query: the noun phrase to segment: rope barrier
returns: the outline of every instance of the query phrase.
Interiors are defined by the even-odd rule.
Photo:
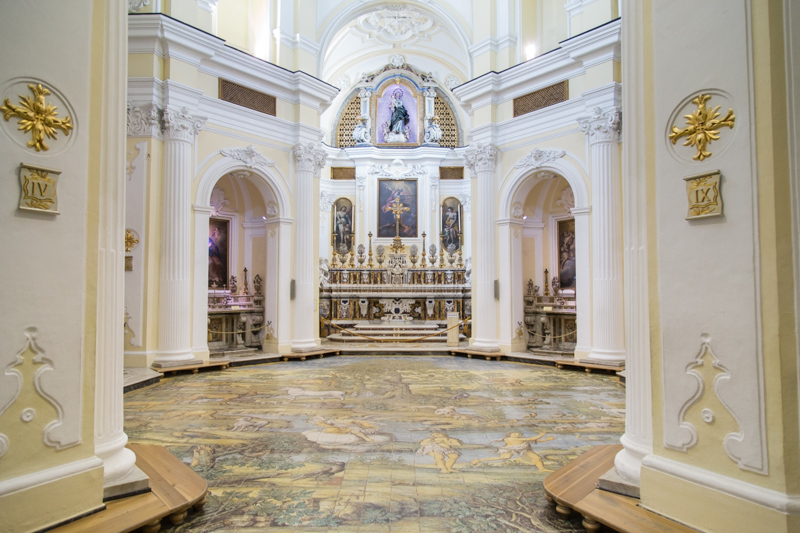
[[[437,336],[438,336],[462,325],[468,322],[472,317],[468,317],[457,324],[444,330],[440,330],[430,335],[422,337],[409,339],[405,338],[401,338],[383,339],[366,336],[339,326],[324,317],[320,317],[320,319],[338,329],[349,333],[352,335],[378,342],[416,342]]]
[[[208,332],[217,334],[233,334],[244,333],[248,330],[243,329],[238,331],[230,331],[212,330],[211,328],[207,328]],[[266,324],[259,327],[250,329],[251,332],[258,331],[265,328],[270,326],[272,324]]]
[[[556,336],[542,335],[531,331],[526,328],[524,328],[529,334],[537,336],[543,338],[547,338],[548,336],[552,339],[556,339],[559,338],[572,336],[577,335],[575,331],[562,335]]]

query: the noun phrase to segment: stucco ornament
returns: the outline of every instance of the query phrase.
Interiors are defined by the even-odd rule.
[[[363,27],[376,35],[380,35],[392,41],[400,41],[426,30],[433,26],[434,21],[422,13],[406,5],[387,5],[363,17],[360,22]]]
[[[451,75],[446,78],[445,83],[446,87],[450,90],[459,85],[460,85],[460,81],[455,75]]]
[[[326,153],[320,148],[320,145],[311,142],[306,144],[299,144],[294,147],[293,152],[296,166],[298,171],[308,171],[315,173],[324,167],[327,157]]]
[[[546,163],[551,162],[563,157],[567,153],[563,150],[555,150],[547,149],[543,150],[535,147],[530,153],[515,164],[515,168],[537,168]]]
[[[475,147],[468,149],[464,154],[467,165],[472,172],[493,171],[496,167],[498,151],[494,145],[478,143]]]
[[[399,68],[403,67],[404,64],[405,66],[406,61],[403,55],[399,54],[396,54],[390,57],[390,64],[395,68]]]
[[[595,107],[591,116],[578,118],[578,123],[582,131],[588,136],[590,143],[603,142],[619,142],[621,138],[621,114],[619,110],[615,108],[604,111],[599,107]]]
[[[253,145],[251,145],[245,148],[230,148],[220,150],[221,155],[241,161],[249,168],[254,168],[258,166],[274,166],[274,162],[261,154]]]
[[[514,218],[522,218],[524,214],[524,210],[521,204],[517,203],[516,203],[512,206],[511,211],[511,213]]]

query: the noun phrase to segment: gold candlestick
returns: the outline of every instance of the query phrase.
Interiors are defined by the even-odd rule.
[[[441,268],[445,268],[444,253],[444,249],[443,236],[444,235],[440,234],[440,240],[439,261],[439,267]]]
[[[423,269],[426,265],[426,243],[425,245],[426,234],[424,231],[422,234],[423,241],[422,246],[421,263]]]
[[[368,234],[369,241],[369,245],[368,256],[369,256],[368,263],[368,268],[372,269],[374,265],[373,262],[373,254],[371,244],[372,233],[370,231]]]

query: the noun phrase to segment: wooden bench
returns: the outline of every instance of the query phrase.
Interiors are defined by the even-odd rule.
[[[187,466],[161,446],[135,444],[127,446],[137,455],[136,465],[149,477],[151,492],[144,493],[107,502],[105,510],[101,511],[52,530],[59,533],[80,533],[90,531],[96,531],[106,533],[125,533],[141,528],[144,533],[157,533],[161,527],[161,520],[166,518],[174,525],[179,525],[184,521],[189,509],[199,509],[204,505],[207,491],[207,483]]]
[[[220,367],[219,368],[225,370],[230,364],[230,360],[224,360],[222,361],[208,361],[201,363],[177,366],[165,367],[150,367],[154,370],[162,374],[169,374],[174,375],[181,371],[191,371],[194,375],[201,369]]]
[[[280,355],[284,361],[295,360],[305,361],[307,358],[311,358],[315,356],[322,358],[326,355],[338,355],[341,353],[341,349],[327,348],[322,348],[313,350],[301,352],[293,352]]]
[[[457,349],[451,349],[450,351],[451,355],[465,355],[469,358],[472,358],[474,356],[479,356],[484,357],[487,361],[491,361],[493,359],[499,361],[507,355],[503,352],[497,351],[490,352],[466,348],[459,348]]]

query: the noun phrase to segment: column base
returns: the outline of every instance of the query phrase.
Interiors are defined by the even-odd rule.
[[[593,347],[585,361],[588,362],[601,362],[604,364],[624,366],[626,359],[626,355],[624,351],[618,350],[605,350],[594,348]]]
[[[151,367],[156,368],[165,368],[182,366],[187,365],[194,365],[203,364],[204,361],[199,359],[193,358],[188,359],[174,360],[158,360],[154,361]]]
[[[469,346],[469,349],[472,350],[489,353],[500,352],[499,344],[494,344],[478,341],[474,341],[476,342]]]
[[[312,341],[302,341],[292,344],[291,351],[296,353],[300,353],[314,351],[319,349],[320,347],[315,341],[311,340]]]
[[[612,468],[599,477],[598,484],[599,489],[635,498],[640,498],[640,490],[639,483],[634,483],[624,478],[618,474],[616,468]]]
[[[135,465],[132,470],[126,475],[112,481],[104,482],[103,491],[103,500],[107,501],[142,493],[150,491],[150,485],[148,476]]]

